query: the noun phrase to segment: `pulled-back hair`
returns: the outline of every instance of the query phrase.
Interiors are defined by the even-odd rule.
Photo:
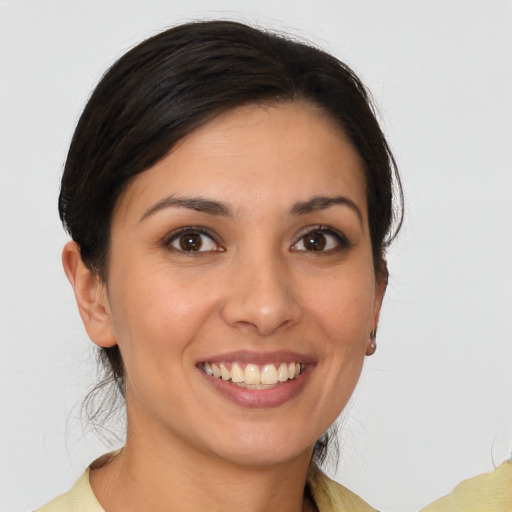
[[[59,203],[60,217],[66,229],[79,247],[83,263],[102,280],[107,281],[110,231],[113,212],[118,198],[130,179],[151,167],[166,155],[180,139],[224,111],[247,104],[262,103],[274,104],[287,101],[306,101],[318,107],[343,130],[362,159],[365,174],[369,227],[376,274],[387,276],[384,249],[396,235],[402,219],[402,193],[394,159],[378,123],[367,90],[347,65],[325,52],[302,42],[230,21],[204,21],[180,25],[149,38],[126,53],[105,74],[91,96],[79,121],[71,143],[63,175]],[[98,387],[113,380],[124,397],[124,368],[118,346],[99,349],[108,376]]]

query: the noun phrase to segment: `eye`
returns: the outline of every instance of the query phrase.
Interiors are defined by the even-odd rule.
[[[321,228],[311,230],[301,236],[298,242],[291,247],[292,251],[324,252],[332,251],[338,249],[347,248],[349,244],[346,238],[343,234],[331,229]]]
[[[215,241],[212,236],[196,228],[185,228],[171,235],[167,240],[166,245],[177,251],[192,253],[199,252],[204,252],[219,251],[223,250]]]

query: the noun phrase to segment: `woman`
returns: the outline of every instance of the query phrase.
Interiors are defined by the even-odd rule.
[[[365,356],[374,354],[380,308],[387,283],[385,249],[400,227],[401,191],[392,156],[376,120],[363,85],[346,66],[320,50],[233,22],[205,22],[178,26],[146,41],[123,56],[100,81],[78,124],[67,159],[59,203],[61,217],[73,240],[64,247],[63,263],[89,337],[97,346],[127,406],[127,437],[124,449],[94,462],[70,492],[39,510],[122,511],[138,510],[374,510],[361,499],[329,479],[317,468],[326,450],[325,432],[344,408],[356,384]]]

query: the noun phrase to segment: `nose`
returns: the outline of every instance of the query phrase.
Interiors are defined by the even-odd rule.
[[[286,264],[281,262],[276,258],[269,258],[253,255],[249,261],[246,259],[234,267],[230,282],[228,296],[223,304],[222,313],[223,320],[229,325],[240,329],[251,330],[263,336],[268,336],[278,331],[299,323],[303,313],[300,302],[297,297],[293,280],[290,270],[286,268]]]

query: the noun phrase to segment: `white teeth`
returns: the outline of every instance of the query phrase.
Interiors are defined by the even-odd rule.
[[[244,382],[244,372],[237,363],[232,364],[231,373],[231,378],[232,382],[239,383]]]
[[[303,363],[281,363],[276,369],[276,365],[271,363],[261,366],[251,363],[247,364],[243,370],[241,363],[235,362],[231,363],[231,369],[227,369],[230,363],[209,363],[205,362],[200,366],[207,375],[238,384],[253,389],[265,389],[269,386],[271,387],[295,378],[302,374],[306,368]]]
[[[221,376],[221,372],[219,367],[216,364],[212,364],[211,367],[214,377],[218,377],[217,378]]]
[[[276,384],[278,381],[278,373],[274,364],[269,364],[264,366],[261,372],[261,376],[260,378],[261,384]]]
[[[278,378],[279,382],[283,382],[287,380],[289,375],[288,372],[288,367],[286,363],[281,363],[278,370]]]
[[[222,379],[227,381],[228,380],[232,377],[231,376],[230,372],[225,366],[222,362],[220,365],[221,375]]]
[[[260,384],[260,371],[257,365],[253,364],[247,364],[247,365],[244,372],[244,382],[247,384]]]

